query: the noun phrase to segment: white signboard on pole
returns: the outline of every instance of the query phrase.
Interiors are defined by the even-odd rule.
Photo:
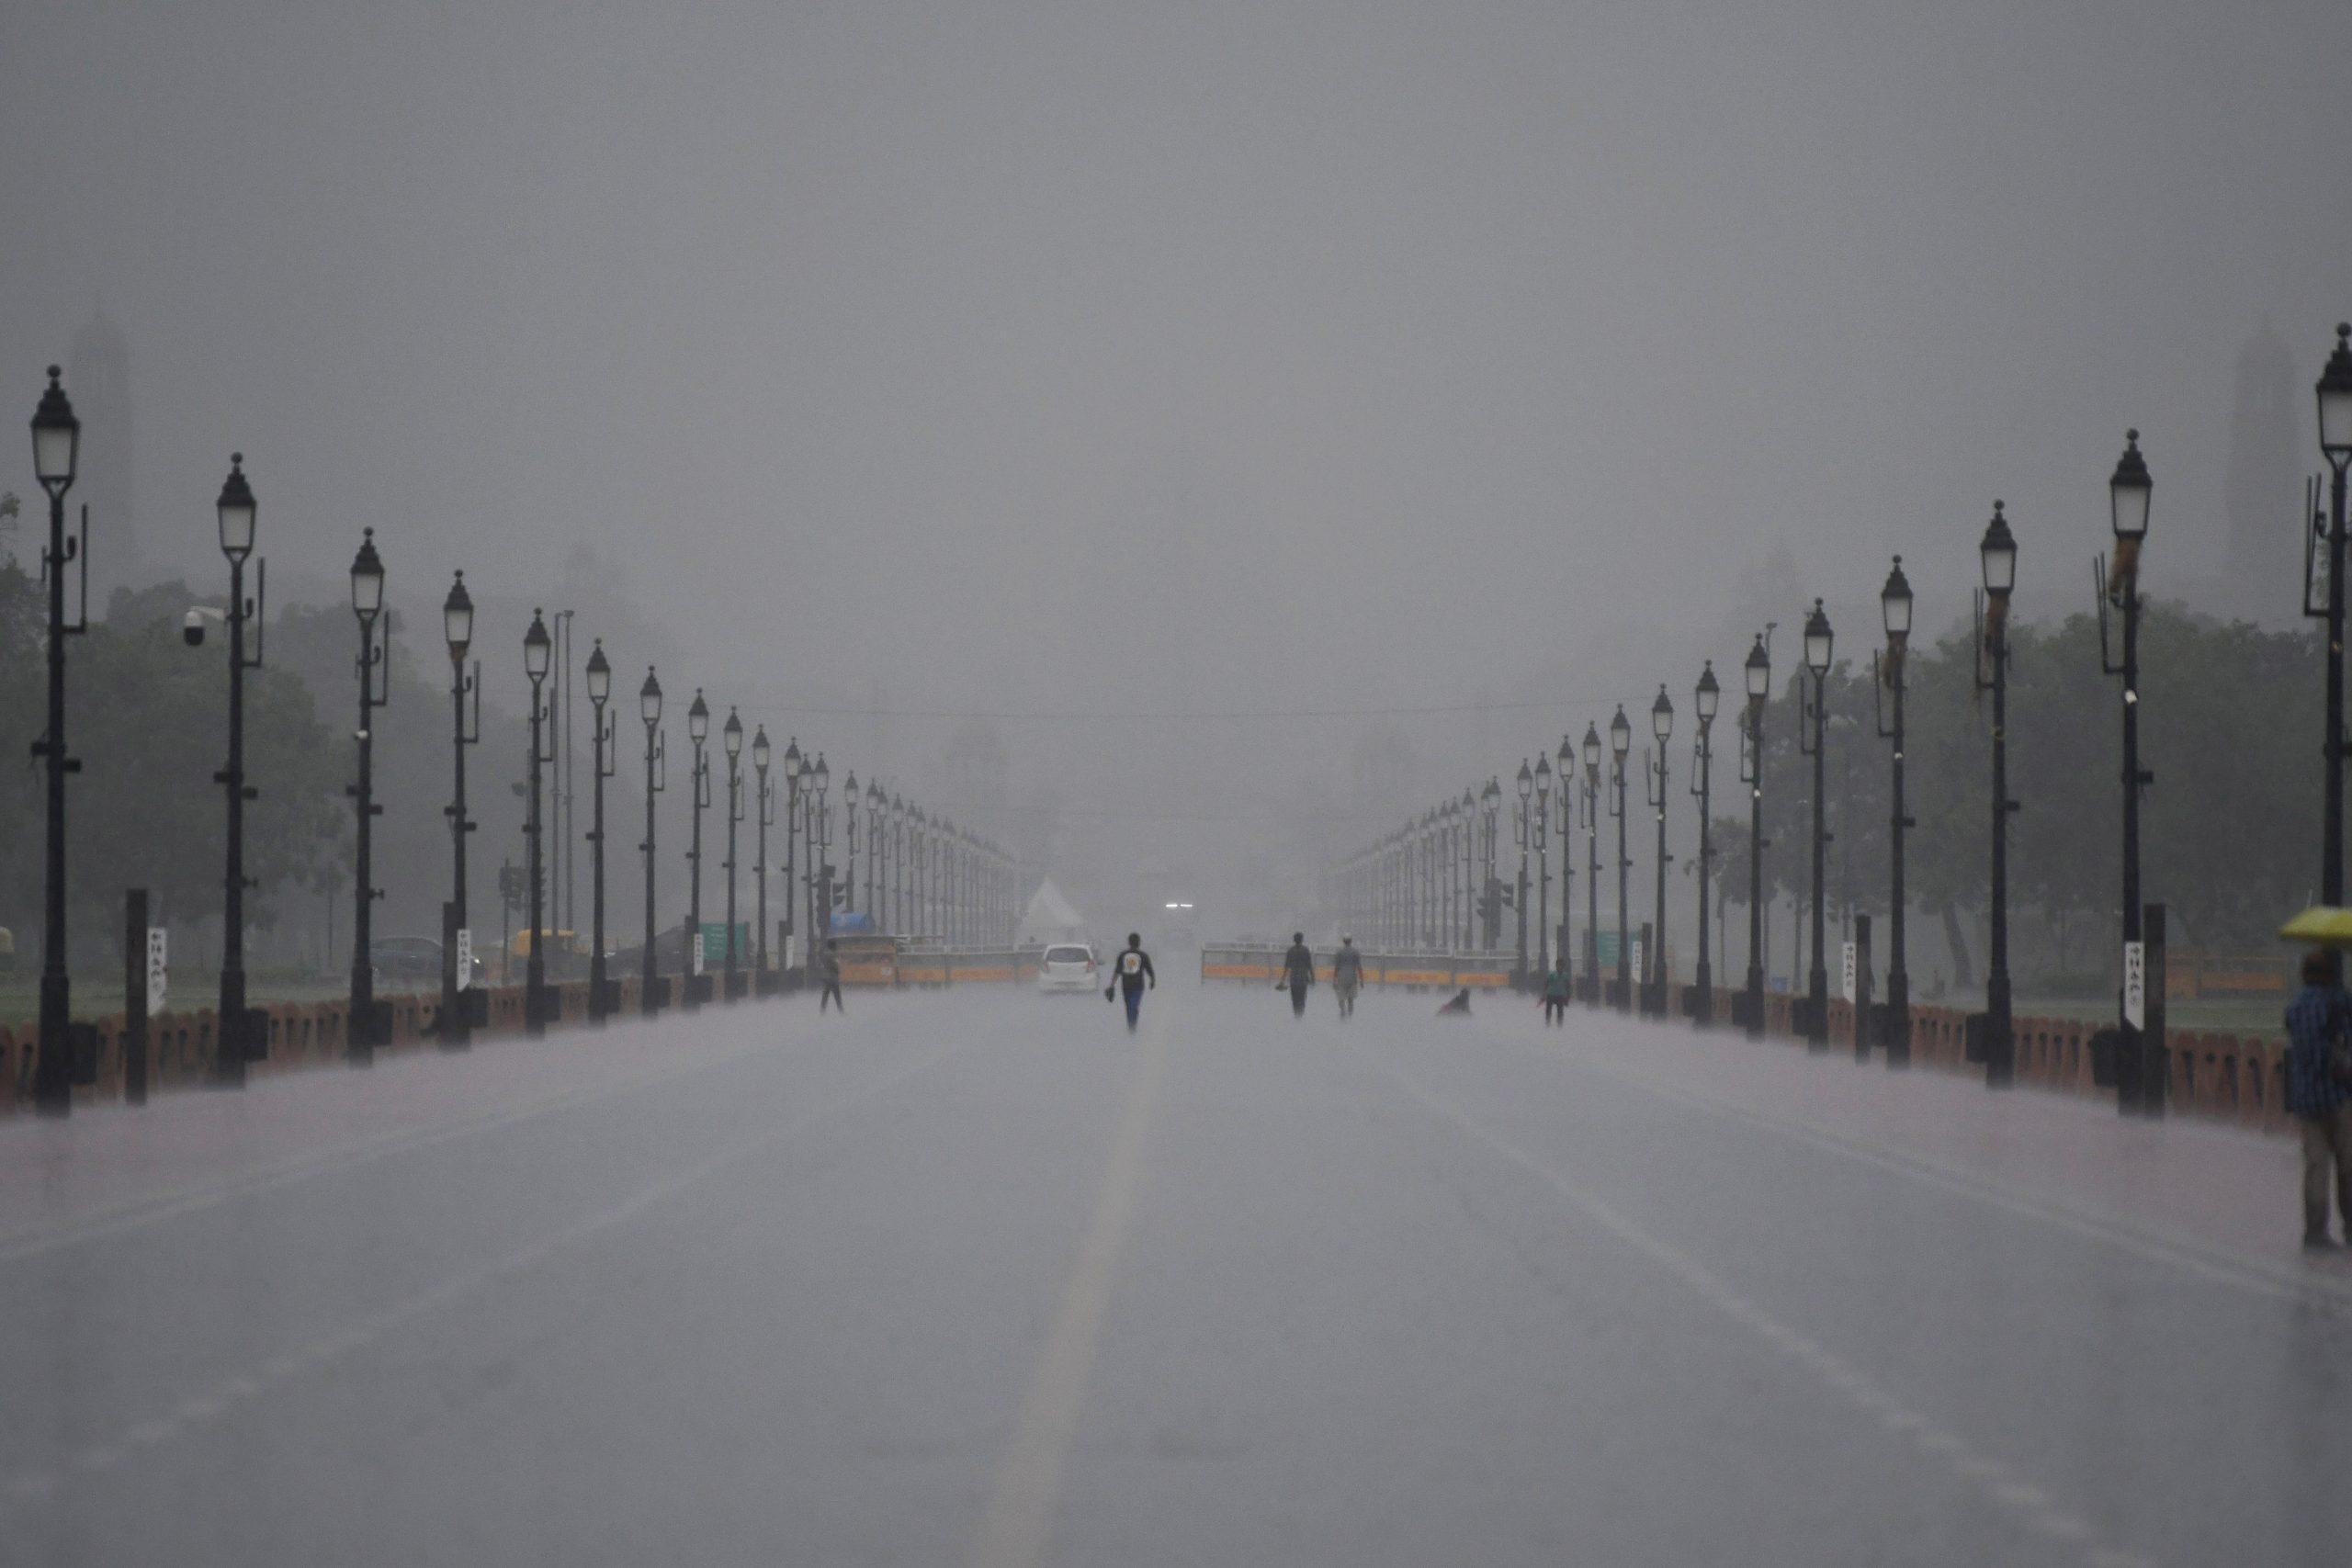
[[[150,927],[147,931],[145,979],[147,1013],[152,1017],[164,1011],[167,996],[167,932],[164,927]]]
[[[1842,943],[1842,961],[1841,984],[1843,998],[1850,1005],[1856,1001],[1858,994],[1858,963],[1857,943],[1851,940]]]
[[[692,951],[691,954],[692,973],[697,976],[705,972],[705,945],[703,934],[697,930],[692,936]]]
[[[461,992],[470,987],[473,961],[471,935],[469,928],[459,927],[456,934],[456,986]]]
[[[2145,947],[2143,942],[2127,942],[2123,947],[2123,1011],[2126,1021],[2135,1029],[2143,1028],[2145,1021]]]
[[[1631,974],[1634,984],[1646,984],[1647,972],[1645,961],[1645,942],[1641,937],[1637,936],[1631,939],[1630,947]]]

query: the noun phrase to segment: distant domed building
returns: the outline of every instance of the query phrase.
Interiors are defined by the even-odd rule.
[[[72,501],[88,505],[95,590],[134,582],[150,554],[138,528],[133,484],[134,440],[130,352],[124,333],[100,306],[73,335],[67,354],[65,385],[82,425],[77,478]]]

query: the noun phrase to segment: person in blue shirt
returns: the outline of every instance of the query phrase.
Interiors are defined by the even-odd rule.
[[[2284,1057],[2286,1109],[2300,1122],[2303,1163],[2304,1247],[2314,1251],[2335,1247],[2329,1227],[2330,1186],[2334,1186],[2337,1209],[2352,1240],[2352,998],[2341,984],[2335,954],[2316,949],[2305,956],[2301,968],[2302,987],[2286,1010],[2285,1022],[2290,1040]]]

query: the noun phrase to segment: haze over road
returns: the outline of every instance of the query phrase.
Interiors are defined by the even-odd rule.
[[[2291,1147],[2222,1128],[2122,1123],[2099,1108],[1579,1013],[1547,1035],[1528,1005],[1498,997],[1469,1021],[1441,1025],[1430,997],[1371,996],[1344,1028],[1320,989],[1301,1024],[1273,992],[1203,990],[1178,979],[1150,998],[1136,1039],[1100,1004],[985,994],[854,996],[845,1021],[787,1003],[257,1083],[251,1090],[0,1128],[0,1532],[7,1561],[43,1564],[639,1563],[2341,1563],[2352,1556],[2352,1273],[2294,1258]]]

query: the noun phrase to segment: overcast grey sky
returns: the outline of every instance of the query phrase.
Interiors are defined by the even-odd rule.
[[[1777,5],[1186,4],[141,5],[16,0],[0,28],[0,356],[28,414],[40,372],[101,297],[132,347],[141,529],[210,572],[209,505],[231,447],[247,452],[277,570],[338,578],[362,525],[375,525],[395,575],[437,596],[448,570],[526,596],[583,539],[612,556],[715,693],[952,710],[1560,700],[1557,712],[1399,721],[1424,744],[1519,750],[1745,649],[1724,625],[1740,572],[1785,543],[1811,591],[1862,606],[1897,548],[1929,605],[1959,606],[1992,497],[2005,497],[2026,548],[2020,609],[2052,612],[2082,599],[2123,426],[2140,425],[2160,490],[2150,574],[2215,565],[2233,356],[2267,318],[2309,378],[2352,297],[2352,161],[2344,153],[2352,8],[2335,0],[2177,4],[1784,0]],[[1213,798],[1316,778],[1362,727],[1182,724],[1131,749],[1128,728],[1008,725],[1019,782],[1050,770],[1102,807],[1183,783]]]

